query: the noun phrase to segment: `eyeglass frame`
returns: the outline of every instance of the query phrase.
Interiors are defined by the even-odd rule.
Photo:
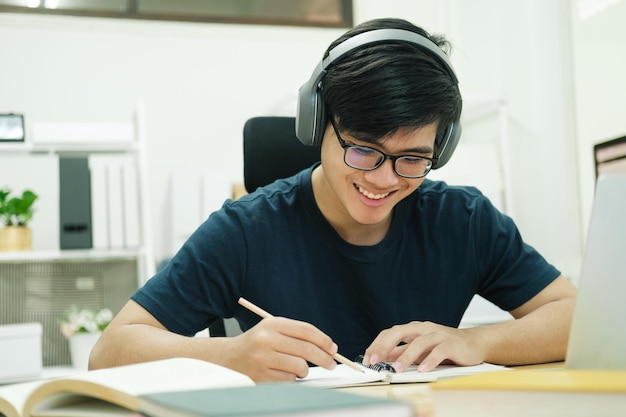
[[[340,145],[344,151],[344,163],[351,168],[363,171],[372,171],[380,167],[387,160],[391,160],[393,168],[395,174],[403,178],[416,179],[425,177],[430,172],[432,168],[437,162],[438,158],[432,158],[414,155],[402,155],[396,156],[387,154],[377,149],[366,146],[350,144],[342,138],[336,125],[332,117],[328,117]],[[352,148],[360,148],[375,152],[383,156],[383,157],[373,168],[364,168],[353,166],[347,162],[347,151]],[[424,174],[417,176],[408,176],[399,173],[396,166],[398,160],[403,159],[404,158],[412,158],[426,160],[430,162],[430,165]]]

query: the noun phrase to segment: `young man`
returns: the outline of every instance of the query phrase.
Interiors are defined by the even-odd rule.
[[[391,360],[399,371],[415,361],[424,372],[445,361],[469,366],[484,361],[502,364],[527,364],[564,359],[576,289],[532,248],[524,243],[511,219],[499,213],[479,191],[470,187],[454,187],[424,179],[430,169],[442,167],[450,158],[460,134],[461,99],[455,75],[441,48],[448,48],[444,38],[431,36],[408,22],[396,19],[379,19],[359,25],[334,42],[309,81],[300,90],[296,135],[306,144],[321,145],[321,163],[288,179],[280,180],[234,202],[229,200],[200,227],[168,265],[135,294],[102,335],[90,358],[92,369],[176,356],[201,358],[245,373],[257,381],[291,380],[308,374],[308,362],[332,369],[336,351],[352,359],[363,353],[365,364]],[[515,320],[471,329],[456,328],[474,293],[480,294],[511,313]],[[220,317],[236,317],[245,333],[231,338],[190,338]],[[262,320],[236,303],[242,296],[276,316]]]

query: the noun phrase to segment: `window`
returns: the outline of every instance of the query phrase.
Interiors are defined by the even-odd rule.
[[[0,0],[0,12],[9,12],[100,17],[183,21],[281,25],[339,27],[352,27],[352,0],[8,0]]]

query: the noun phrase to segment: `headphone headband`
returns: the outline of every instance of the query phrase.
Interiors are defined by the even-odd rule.
[[[404,41],[418,45],[436,56],[439,60],[444,62],[446,70],[454,82],[458,85],[458,81],[448,57],[434,42],[415,32],[401,29],[379,29],[365,32],[356,35],[340,43],[336,47],[329,51],[328,56],[320,62],[321,68],[324,72],[333,63],[338,60],[344,55],[359,47],[373,44],[378,42],[399,41]]]

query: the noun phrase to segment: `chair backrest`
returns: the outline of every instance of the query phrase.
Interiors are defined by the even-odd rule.
[[[269,184],[278,179],[289,177],[304,169],[309,167],[320,160],[320,146],[304,146],[297,138],[295,132],[295,117],[268,117],[253,117],[245,123],[243,132],[244,154],[244,184],[247,192],[251,193],[259,187]]]

